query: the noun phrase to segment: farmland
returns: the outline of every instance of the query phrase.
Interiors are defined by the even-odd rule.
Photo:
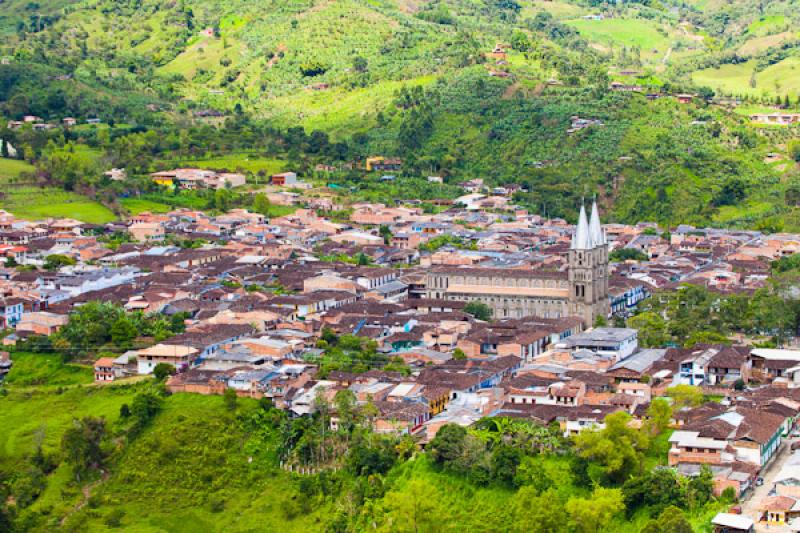
[[[4,198],[0,199],[0,208],[9,211],[19,218],[31,220],[38,220],[46,218],[74,218],[88,223],[103,224],[117,219],[112,211],[98,202],[73,192],[65,191],[52,187],[41,187],[25,186],[12,188],[6,191]]]
[[[31,173],[35,172],[35,167],[27,162],[20,160],[4,158],[0,158],[0,184],[12,184],[18,182],[22,173]]]
[[[800,96],[800,57],[789,57],[758,72],[755,72],[756,62],[752,60],[737,64],[726,64],[719,67],[698,71],[693,74],[693,80],[700,85],[705,85],[726,94],[759,96],[763,94],[770,95],[783,95],[788,94],[793,99]]]

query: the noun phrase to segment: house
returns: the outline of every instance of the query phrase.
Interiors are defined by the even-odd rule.
[[[683,463],[718,465],[741,461],[762,468],[771,460],[781,443],[785,420],[783,416],[763,410],[737,406],[727,409],[722,406],[710,406],[695,409],[699,416],[683,425],[680,430],[674,432],[669,439],[671,446],[668,456],[668,461],[671,466]],[[681,415],[692,417],[692,411]]]
[[[165,229],[160,223],[149,223],[141,222],[132,224],[129,226],[128,231],[137,242],[149,242],[160,241],[165,238]]]
[[[176,370],[181,371],[188,369],[190,365],[199,354],[199,350],[190,346],[158,344],[142,350],[137,351],[137,370],[140,375],[151,374],[157,365],[161,363],[172,365]]]
[[[359,245],[363,246],[370,245],[383,245],[383,237],[356,230],[352,230],[350,231],[346,231],[330,237],[331,241],[343,244]]]
[[[19,332],[29,332],[34,334],[47,336],[51,335],[67,324],[69,319],[67,315],[56,314],[44,311],[36,311],[38,312],[25,313],[17,324],[16,329]]]
[[[218,173],[212,170],[197,169],[191,168],[181,168],[172,170],[155,172],[150,175],[153,182],[159,185],[169,187],[174,186],[186,190],[193,190],[206,188],[211,189],[220,189],[236,187],[246,184],[246,178],[243,174],[227,173]]]
[[[771,526],[782,526],[788,523],[790,519],[795,517],[800,516],[800,503],[797,499],[786,496],[776,496],[769,496],[763,499],[758,506],[758,511],[760,515],[760,522],[766,523],[767,529]]]
[[[127,174],[124,168],[119,169],[117,168],[112,168],[111,170],[104,172],[104,175],[108,177],[113,181],[123,181],[127,178]]]
[[[381,156],[366,158],[366,162],[365,166],[367,171],[399,171],[402,167],[402,160],[397,158],[388,158]]]
[[[114,365],[114,359],[109,357],[104,357],[97,360],[94,365],[94,378],[96,382],[103,382],[114,381],[115,375],[113,367]]]
[[[283,173],[275,174],[271,176],[270,181],[271,184],[277,186],[286,186],[291,187],[297,183],[297,174],[293,172],[285,172]]]
[[[751,121],[758,124],[787,126],[800,123],[800,113],[772,113],[768,114],[751,114],[750,117]]]
[[[22,318],[24,313],[24,300],[17,298],[0,298],[0,329],[15,327]]]
[[[752,533],[756,530],[753,520],[746,515],[720,512],[712,520],[712,524],[714,528],[714,533]]]
[[[601,356],[606,357],[616,362],[626,358],[633,354],[638,349],[638,333],[635,329],[625,328],[597,327],[571,336],[563,340],[558,346],[575,351],[582,350],[587,350]]]

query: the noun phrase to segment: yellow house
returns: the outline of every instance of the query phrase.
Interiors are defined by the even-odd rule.
[[[373,169],[374,164],[383,162],[385,158],[381,156],[374,156],[376,157],[371,157],[366,159],[366,170],[368,171],[372,171]]]
[[[154,183],[155,183],[162,186],[169,187],[173,186],[173,180],[172,178],[161,177],[157,177],[153,178]]]

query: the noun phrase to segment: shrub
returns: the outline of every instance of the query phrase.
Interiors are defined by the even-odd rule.
[[[105,517],[104,523],[109,527],[116,528],[121,526],[121,523],[125,513],[122,509],[114,509]]]

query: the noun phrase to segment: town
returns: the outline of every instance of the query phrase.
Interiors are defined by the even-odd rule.
[[[597,204],[581,210],[577,225],[532,214],[511,204],[501,190],[490,191],[475,181],[462,184],[466,194],[436,214],[427,214],[412,202],[348,204],[348,220],[332,220],[326,213],[345,211],[336,198],[302,200],[292,214],[271,218],[239,208],[215,215],[183,208],[162,214],[142,213],[125,222],[94,225],[71,219],[24,220],[0,211],[0,295],[0,328],[4,333],[0,377],[13,369],[15,351],[33,351],[43,345],[93,363],[95,381],[104,385],[162,375],[170,392],[261,398],[295,418],[309,416],[344,389],[373,411],[375,432],[411,436],[422,449],[447,425],[470,426],[487,417],[523,419],[545,426],[556,424],[564,438],[604,428],[608,416],[624,411],[635,428],[649,423],[654,400],[668,397],[672,407],[667,465],[688,479],[710,467],[715,496],[731,491],[742,504],[713,518],[719,531],[751,531],[758,526],[790,527],[800,513],[800,461],[790,454],[800,408],[800,348],[794,347],[794,332],[780,337],[774,327],[762,326],[761,336],[778,338],[778,343],[755,342],[753,331],[721,339],[698,337],[696,344],[653,339],[641,308],[692,288],[721,297],[741,295],[748,299],[768,285],[773,267],[800,251],[800,235],[678,226],[603,224]],[[78,315],[94,306],[120,315],[107,339],[63,335]],[[153,174],[153,180],[179,180],[193,187],[201,180],[232,180],[236,176],[184,169]],[[174,329],[143,335],[124,316],[166,317]],[[295,183],[295,173],[272,177]],[[330,425],[341,423],[334,408]]]

